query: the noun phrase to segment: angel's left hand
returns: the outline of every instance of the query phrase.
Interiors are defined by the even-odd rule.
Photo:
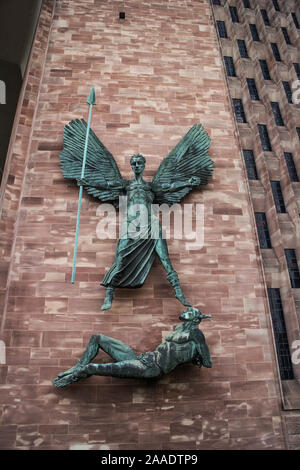
[[[189,179],[189,185],[194,186],[200,185],[200,183],[201,181],[199,177],[193,176]]]

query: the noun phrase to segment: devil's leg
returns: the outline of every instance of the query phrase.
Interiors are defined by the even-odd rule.
[[[136,359],[137,357],[136,353],[126,344],[114,338],[109,337],[101,334],[97,335],[92,335],[97,337],[98,344],[102,350],[112,357],[116,362],[131,360]]]

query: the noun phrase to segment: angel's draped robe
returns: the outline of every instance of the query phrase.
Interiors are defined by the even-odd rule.
[[[140,190],[144,191],[145,200],[146,204],[139,204],[147,209],[147,217],[140,217],[137,212],[131,218],[130,210],[136,203],[134,199],[134,194],[129,190],[134,189],[135,182],[130,181],[128,184],[128,204],[127,219],[124,220],[121,233],[126,233],[126,238],[120,238],[117,245],[115,257],[112,266],[106,274],[101,284],[106,287],[137,288],[143,285],[151,268],[155,258],[157,242],[162,235],[162,230],[158,219],[155,215],[151,213],[151,204],[154,198],[154,194],[151,189],[151,183],[146,183],[142,185],[138,185]]]

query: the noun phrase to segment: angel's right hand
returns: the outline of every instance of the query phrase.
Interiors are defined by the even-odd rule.
[[[77,178],[77,185],[79,186],[83,186],[88,185],[88,183],[86,179],[84,178]]]

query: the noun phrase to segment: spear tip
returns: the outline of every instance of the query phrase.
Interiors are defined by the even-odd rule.
[[[95,105],[96,103],[96,97],[95,90],[94,86],[93,86],[90,92],[88,99],[87,98],[87,103],[91,105]]]

